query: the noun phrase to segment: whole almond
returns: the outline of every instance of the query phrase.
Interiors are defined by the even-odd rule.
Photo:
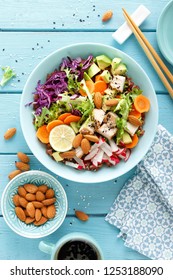
[[[30,160],[28,156],[24,153],[20,152],[18,152],[17,155],[20,160],[24,163],[28,163]]]
[[[8,140],[14,136],[16,132],[16,128],[11,128],[7,130],[4,135],[4,139],[7,140]]]
[[[128,118],[129,121],[132,125],[137,126],[141,126],[142,125],[142,121],[139,120],[139,119],[132,115],[129,115]]]
[[[71,150],[71,151],[64,152],[59,154],[61,158],[62,156],[63,160],[64,158],[69,159],[73,158],[76,154],[75,150]]]
[[[51,205],[47,207],[47,216],[50,220],[51,219],[55,217],[56,211],[55,205]]]
[[[83,221],[87,221],[89,218],[87,214],[81,211],[77,210],[75,212],[76,217],[80,220]]]
[[[42,225],[47,222],[48,219],[45,217],[43,215],[39,221],[34,221],[34,225],[38,226]]]
[[[35,221],[35,218],[27,217],[26,218],[25,223],[28,224],[30,224]]]
[[[15,206],[20,206],[19,199],[19,195],[17,194],[13,196],[13,202]]]
[[[46,192],[45,196],[48,200],[48,198],[53,198],[55,194],[54,190],[52,189],[48,189]]]
[[[85,138],[86,139],[82,139],[81,143],[81,147],[84,154],[88,154],[91,148],[90,142]]]
[[[27,193],[25,197],[27,201],[35,201],[36,199],[36,195],[31,193]]]
[[[102,17],[102,21],[105,22],[111,19],[113,15],[113,12],[110,10],[109,10],[105,12]]]
[[[18,193],[20,196],[25,198],[25,197],[27,193],[24,187],[20,186],[18,188]]]
[[[41,219],[42,215],[42,213],[40,209],[36,209],[35,214],[35,219],[37,222]]]
[[[17,216],[21,221],[25,221],[26,220],[26,216],[22,208],[20,207],[15,207],[15,212]]]
[[[49,198],[51,199],[46,199],[42,201],[43,205],[46,206],[52,205],[56,200],[55,198]]]
[[[106,106],[111,106],[109,107],[113,106],[116,106],[119,102],[119,100],[117,99],[108,99],[110,100],[106,100],[105,103]]]
[[[30,217],[33,218],[35,217],[35,208],[32,202],[29,202],[26,207],[26,209]]]
[[[16,176],[22,172],[21,170],[14,170],[10,172],[8,176],[8,177],[10,180],[14,178]]]
[[[95,135],[84,135],[84,137],[88,140],[92,142],[98,143],[99,142],[99,138]]]
[[[38,189],[38,187],[36,185],[32,184],[25,184],[24,187],[27,192],[32,193],[36,193]]]
[[[97,109],[101,109],[102,107],[102,96],[100,92],[96,92],[94,95],[94,103]]]
[[[44,205],[41,209],[42,215],[46,217],[47,219],[47,207],[45,206]]]
[[[30,165],[26,163],[20,162],[15,162],[16,167],[20,170],[23,171],[28,171],[30,169]]]
[[[41,191],[37,191],[36,194],[36,199],[37,201],[41,201],[45,199],[45,196]]]
[[[27,208],[26,207],[28,203],[28,202],[24,197],[20,197],[19,195],[19,200],[20,206],[22,206],[23,208]]]
[[[83,136],[81,133],[80,133],[76,135],[74,139],[72,144],[74,148],[76,148],[80,146]]]
[[[35,208],[42,208],[44,206],[42,202],[36,201],[32,201],[33,204]]]
[[[26,209],[23,209],[26,216],[27,217],[29,217],[29,215]]]
[[[46,192],[48,188],[46,185],[41,185],[39,186],[38,187],[38,191],[41,191],[42,193],[46,193]]]

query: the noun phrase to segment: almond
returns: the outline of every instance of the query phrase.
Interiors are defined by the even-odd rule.
[[[35,214],[35,219],[37,222],[41,219],[42,215],[42,213],[40,209],[36,209]]]
[[[38,189],[38,187],[36,185],[32,184],[25,184],[24,187],[27,192],[32,193],[36,193]]]
[[[26,209],[23,209],[26,216],[27,217],[29,217],[29,215]]]
[[[55,217],[56,211],[55,205],[51,205],[47,207],[47,216],[50,220],[51,219]]]
[[[132,115],[129,115],[128,118],[129,121],[132,125],[137,126],[141,126],[142,125],[142,121],[139,120],[139,119]]]
[[[35,218],[27,217],[26,218],[25,223],[28,224],[29,224],[35,221]]]
[[[20,207],[15,207],[15,212],[17,216],[21,221],[25,221],[26,220],[26,216],[22,208]]]
[[[33,218],[35,217],[35,208],[32,202],[29,202],[26,207],[26,209],[30,217]]]
[[[43,215],[39,221],[36,221],[35,220],[34,225],[38,226],[42,225],[47,222],[48,219],[45,217]]]
[[[44,206],[42,202],[36,201],[32,201],[33,204],[35,208],[42,208]]]
[[[89,218],[87,214],[81,211],[77,210],[75,210],[75,214],[78,219],[82,221],[87,221]]]
[[[102,107],[102,96],[100,92],[96,92],[94,95],[94,103],[97,109],[101,109]]]
[[[18,193],[20,196],[25,198],[25,197],[27,193],[24,187],[20,186],[18,188]]]
[[[53,198],[55,195],[55,193],[53,189],[48,189],[46,192],[45,196],[48,200],[48,198]]]
[[[27,201],[35,201],[36,199],[36,195],[31,193],[27,193],[25,197]]]
[[[110,10],[109,10],[105,12],[102,17],[102,21],[105,22],[111,19],[113,15],[113,12]]]
[[[37,201],[41,201],[45,199],[45,196],[41,191],[37,191],[36,194],[36,199]]]
[[[19,195],[17,194],[13,196],[13,202],[15,206],[20,206],[19,199]]]
[[[109,107],[113,106],[116,106],[119,102],[119,100],[117,99],[108,99],[110,100],[106,100],[105,103],[106,106],[111,106]]]
[[[84,154],[88,154],[91,148],[90,142],[85,138],[86,139],[82,139],[81,144],[82,152],[83,150]]]
[[[20,206],[22,206],[23,208],[27,208],[26,207],[28,203],[28,202],[24,197],[20,197],[19,195],[19,200]]]
[[[30,160],[28,156],[24,153],[20,152],[18,152],[17,155],[20,160],[24,163],[28,163]]]
[[[51,199],[46,199],[42,201],[42,202],[44,206],[48,206],[54,203],[56,200],[55,198],[49,198]]]
[[[98,143],[99,142],[99,138],[95,135],[84,135],[84,137],[88,140],[92,142]]]
[[[59,154],[61,158],[62,156],[63,160],[64,158],[69,159],[73,158],[76,154],[77,153],[73,150],[65,152]]]
[[[72,144],[74,148],[76,148],[80,146],[83,136],[80,132],[78,135],[76,135],[74,139]]]
[[[38,191],[41,191],[42,193],[46,193],[46,192],[48,188],[46,185],[41,185],[39,186],[38,187]]]
[[[44,217],[45,216],[47,219],[47,207],[45,206],[44,205],[41,209],[41,211]]]
[[[15,162],[16,167],[20,170],[23,171],[28,171],[30,169],[30,165],[22,162]]]
[[[8,140],[14,136],[16,132],[16,128],[11,128],[7,130],[4,135],[4,139],[7,140]]]
[[[22,172],[21,170],[13,170],[15,171],[11,171],[8,176],[8,177],[10,180],[14,178],[16,176]]]

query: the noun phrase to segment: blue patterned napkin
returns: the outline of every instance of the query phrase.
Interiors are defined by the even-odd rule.
[[[107,221],[120,229],[120,235],[124,240],[126,246],[131,248],[152,259],[173,259],[173,136],[163,127],[159,125],[154,141],[149,151],[142,161],[138,165],[135,174],[132,179],[128,180],[119,194],[105,219]]]

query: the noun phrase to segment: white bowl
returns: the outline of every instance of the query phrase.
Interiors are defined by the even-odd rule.
[[[73,181],[85,183],[95,183],[107,181],[118,177],[128,172],[140,162],[150,147],[156,132],[158,121],[158,105],[155,92],[150,80],[142,68],[131,57],[119,50],[109,46],[101,44],[87,43],[71,45],[53,52],[42,61],[31,73],[24,87],[21,100],[20,109],[20,118],[22,130],[27,143],[29,147],[35,156],[43,165],[56,174],[62,177]],[[111,58],[120,57],[127,66],[128,70],[128,76],[132,78],[135,83],[143,90],[143,94],[147,96],[150,100],[151,106],[150,110],[146,115],[144,127],[145,133],[141,138],[137,147],[133,149],[131,156],[127,162],[120,162],[117,166],[108,168],[106,166],[95,172],[83,170],[76,170],[70,167],[66,166],[62,163],[58,163],[46,154],[45,146],[38,141],[33,123],[32,106],[24,106],[33,100],[33,93],[37,84],[38,80],[45,81],[47,74],[52,72],[56,68],[58,67],[61,62],[62,58],[69,56],[73,58],[80,56],[84,58],[91,54],[94,56],[105,54]]]

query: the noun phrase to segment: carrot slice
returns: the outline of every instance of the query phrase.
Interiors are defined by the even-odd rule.
[[[66,117],[71,115],[71,113],[65,113],[61,114],[58,118],[58,120],[61,120],[63,122]]]
[[[88,81],[85,81],[87,87],[90,93],[92,93],[94,90],[94,82],[90,80],[86,80]],[[82,96],[87,96],[86,92],[82,89],[80,89],[79,92]]]
[[[134,136],[132,138],[132,142],[128,144],[125,144],[126,148],[130,148],[130,149],[135,147],[138,143],[139,138],[138,137],[135,133]]]
[[[95,76],[95,82],[100,81],[101,80],[102,82],[101,74],[99,74]]]
[[[64,121],[65,122],[63,123],[68,125],[72,122],[78,122],[79,121],[81,117],[79,116],[72,115],[67,117],[66,118]]]
[[[37,138],[43,143],[48,144],[49,142],[49,133],[47,129],[47,125],[42,125],[44,126],[39,127],[36,133]]]
[[[135,116],[136,118],[140,118],[141,117],[141,113],[136,110],[134,106],[134,103],[132,106],[131,112],[130,110],[129,114]]]
[[[47,128],[48,132],[49,132],[56,126],[63,124],[63,121],[59,120],[54,120],[49,123],[48,124],[46,128]]]
[[[100,80],[100,81],[95,82],[94,87],[94,92],[100,92],[103,96],[104,94],[104,92],[107,88],[107,84],[103,81]]]
[[[146,112],[148,112],[150,108],[150,103],[149,99],[145,96],[141,94],[137,96],[134,101],[134,106],[137,111],[141,113]]]

